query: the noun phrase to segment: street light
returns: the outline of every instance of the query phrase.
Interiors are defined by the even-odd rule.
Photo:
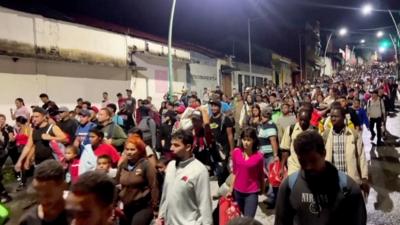
[[[336,32],[331,32],[327,40],[326,47],[325,45],[324,58],[324,65],[325,63],[324,72],[324,76],[325,74],[326,60],[327,50],[333,35]],[[340,28],[338,32],[339,36],[345,36],[348,32],[347,28],[343,27],[341,28]]]
[[[385,47],[379,47],[378,51],[380,52],[378,53],[383,53],[387,50],[386,49]]]
[[[340,36],[345,36],[346,35],[348,31],[347,28],[341,28],[338,33]]]
[[[173,97],[172,98],[173,86],[172,88],[173,82],[173,68],[172,49],[172,38],[173,24],[175,12],[176,4],[176,0],[173,0],[172,4],[169,24],[168,39],[168,66],[169,70],[168,77],[168,91],[171,102]]]
[[[365,39],[361,39],[360,42],[362,44],[366,43],[365,42]]]
[[[363,15],[367,15],[371,14],[371,13],[373,10],[373,6],[370,4],[365,4],[361,9],[361,11]]]
[[[384,33],[383,31],[378,31],[376,35],[377,37],[378,38],[379,38],[383,37]]]

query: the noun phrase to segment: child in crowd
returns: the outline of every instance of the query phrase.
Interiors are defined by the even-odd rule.
[[[79,176],[79,163],[80,161],[78,155],[78,148],[72,145],[71,145],[66,148],[65,153],[66,173],[66,182],[72,184],[76,182]]]
[[[117,170],[116,168],[112,168],[112,160],[110,156],[106,155],[102,155],[97,158],[97,165],[96,170],[99,171],[105,172],[110,178],[115,178],[116,176]]]

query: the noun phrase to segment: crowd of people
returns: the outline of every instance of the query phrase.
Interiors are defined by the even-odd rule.
[[[365,200],[369,194],[368,169],[362,137],[362,132],[371,132],[371,140],[378,146],[384,145],[387,113],[394,110],[398,87],[388,64],[379,64],[370,66],[349,67],[332,77],[324,77],[296,86],[286,84],[279,86],[269,83],[259,87],[247,87],[241,91],[233,90],[233,96],[227,96],[218,87],[212,91],[205,89],[202,96],[184,89],[181,95],[166,96],[158,110],[150,97],[136,100],[132,95],[132,90],[128,89],[125,96],[119,93],[115,103],[109,99],[108,93],[104,91],[101,107],[97,107],[79,97],[75,109],[59,106],[44,93],[39,96],[44,105],[29,109],[22,98],[15,99],[16,109],[10,110],[15,126],[8,125],[5,114],[0,114],[0,167],[10,157],[15,167],[15,174],[19,183],[18,191],[25,189],[33,173],[32,185],[38,197],[37,204],[22,217],[20,224],[123,224],[148,225],[152,223],[172,225],[203,224],[218,224],[218,209],[212,209],[212,200],[224,197],[233,198],[244,217],[254,218],[259,201],[259,195],[265,195],[267,207],[276,209],[275,225],[302,224],[366,224]],[[13,200],[0,183],[1,202],[5,203]],[[220,186],[217,194],[211,195],[210,183],[214,179]]]

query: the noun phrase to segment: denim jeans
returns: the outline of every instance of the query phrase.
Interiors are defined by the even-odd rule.
[[[258,193],[243,193],[236,190],[234,190],[234,198],[237,203],[239,206],[241,213],[245,216],[253,218],[255,217],[256,212],[258,204]]]

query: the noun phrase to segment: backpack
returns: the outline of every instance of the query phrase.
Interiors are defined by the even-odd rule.
[[[64,157],[65,149],[65,145],[59,141],[51,140],[49,143],[50,148],[52,149],[52,153],[55,159],[56,159],[60,162],[64,162],[65,158]],[[47,128],[46,134],[50,134],[50,135],[54,136],[54,134],[52,130],[54,126],[53,124],[50,124],[48,130]]]
[[[338,171],[339,182],[339,186],[343,193],[345,193],[348,191],[347,188],[348,185],[347,180],[347,175],[344,173],[340,171]],[[289,188],[291,191],[293,190],[299,176],[300,172],[301,171],[297,171],[292,174],[288,176],[288,182]]]
[[[143,119],[141,120],[138,127],[142,132],[143,136],[143,141],[148,145],[152,146],[152,133],[150,127],[150,122],[151,118],[149,117],[145,119]],[[145,122],[142,121],[145,120]]]

